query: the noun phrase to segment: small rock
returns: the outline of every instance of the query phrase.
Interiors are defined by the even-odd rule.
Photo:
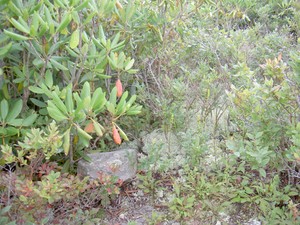
[[[125,219],[125,216],[122,212],[119,216],[120,219]]]
[[[98,153],[86,154],[92,160],[89,162],[85,160],[81,159],[78,163],[77,173],[82,176],[89,176],[93,179],[95,179],[99,176],[99,172],[102,172],[116,176],[124,181],[134,178],[136,174],[137,168],[137,154],[135,149],[123,149],[111,152]]]
[[[251,219],[244,225],[261,225],[261,222],[259,220],[255,219]]]

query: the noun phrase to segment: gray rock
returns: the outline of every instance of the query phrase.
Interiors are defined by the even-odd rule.
[[[135,149],[121,149],[119,150],[110,152],[98,153],[86,154],[91,158],[91,162],[82,159],[78,163],[77,173],[82,176],[89,176],[93,179],[95,179],[99,176],[99,172],[102,172],[116,176],[124,181],[134,178],[136,174],[137,166],[137,154]]]
[[[250,219],[247,223],[244,224],[247,225],[261,225],[262,223],[258,220],[254,218]]]

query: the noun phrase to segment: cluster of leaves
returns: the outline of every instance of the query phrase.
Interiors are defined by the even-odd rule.
[[[134,1],[122,3],[116,0],[107,0],[103,1],[85,0],[26,1],[16,0],[11,1],[0,0],[0,146],[0,168],[8,173],[4,180],[9,180],[9,185],[1,187],[1,206],[9,206],[11,211],[9,214],[11,219],[20,214],[18,206],[25,216],[17,218],[19,223],[53,220],[51,213],[57,214],[55,210],[59,209],[61,217],[67,211],[75,208],[85,210],[103,203],[108,204],[111,198],[119,192],[115,178],[110,176],[101,176],[99,181],[91,182],[69,174],[76,168],[76,162],[82,158],[89,160],[86,151],[99,149],[106,150],[114,146],[113,141],[119,145],[124,140],[129,140],[122,128],[121,117],[138,115],[143,107],[135,103],[137,96],[132,92],[125,91],[127,78],[138,72],[134,67],[135,60],[130,56],[136,47],[135,38],[131,37],[134,27],[127,30],[128,25],[135,20],[135,26],[139,24],[137,5]],[[85,194],[91,202],[82,203]],[[139,29],[143,29],[145,20]]]
[[[99,209],[99,202],[104,206],[105,206],[120,193],[119,188],[122,182],[116,178],[105,174],[99,174],[99,178],[94,180],[88,180],[88,177],[81,179],[78,177],[64,173],[54,172],[53,169],[58,169],[54,166],[49,164],[43,164],[39,169],[40,181],[34,182],[24,176],[16,176],[13,178],[8,174],[0,176],[2,180],[12,182],[11,186],[14,197],[9,200],[11,205],[10,210],[10,220],[15,220],[19,225],[25,222],[34,224],[42,222],[45,223],[61,223],[64,221],[69,221],[72,219],[71,215],[75,213],[76,214],[78,210],[90,210],[94,208]],[[4,200],[8,198],[2,194],[2,199]],[[1,181],[1,186],[6,184]]]
[[[196,221],[200,221],[204,223],[210,224],[222,219],[222,212],[233,217],[231,220],[237,222],[247,222],[253,215],[256,211],[260,212],[259,219],[265,223],[282,224],[294,224],[299,219],[297,207],[297,203],[294,202],[293,198],[298,195],[298,190],[290,185],[288,185],[281,189],[279,176],[276,174],[272,180],[262,182],[258,180],[252,179],[253,175],[245,173],[244,163],[239,165],[238,170],[230,165],[223,171],[212,174],[206,174],[200,171],[196,168],[192,169],[189,168],[185,169],[185,181],[183,182],[178,179],[174,182],[174,195],[173,199],[169,204],[170,209],[176,217],[182,221],[194,219]],[[235,216],[241,210],[245,217],[235,221]],[[251,212],[247,211],[248,206],[252,208]],[[237,203],[240,206],[237,208]]]

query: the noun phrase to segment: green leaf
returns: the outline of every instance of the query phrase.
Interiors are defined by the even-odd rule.
[[[75,113],[79,112],[80,111],[84,108],[84,103],[82,99],[80,98],[78,93],[76,92],[72,94],[74,95],[73,96],[76,102],[76,108],[75,106],[76,110]]]
[[[101,125],[97,122],[93,120],[93,124],[97,135],[100,137],[104,136],[103,135],[102,128],[101,130]]]
[[[97,88],[93,94],[90,105],[91,105],[91,107],[96,114],[98,113],[102,110],[106,103],[105,93],[104,92],[103,93],[101,88]]]
[[[106,45],[106,39],[103,29],[102,25],[100,25],[99,28],[99,32],[100,40],[105,47]]]
[[[82,31],[81,36],[81,37],[83,41],[83,42],[88,43],[90,42],[90,39],[86,32],[87,31]],[[93,48],[96,52],[96,50],[95,46],[91,43],[91,48]]]
[[[68,26],[72,19],[72,17],[71,13],[67,12],[69,13],[65,14],[61,22],[57,28],[56,33],[60,32],[66,28]]]
[[[136,95],[132,95],[130,99],[129,100],[126,105],[126,109],[129,109],[135,101],[137,96]]]
[[[32,36],[36,36],[37,34],[37,32],[39,28],[39,16],[37,12],[35,11],[32,17],[32,22],[30,28],[30,35]]]
[[[0,58],[5,56],[10,50],[12,46],[12,42],[10,42],[10,43],[1,48],[0,49]]]
[[[75,11],[79,11],[83,9],[84,7],[85,9],[88,4],[90,0],[85,0],[87,1],[82,2],[80,5],[75,8]]]
[[[128,62],[125,68],[125,71],[127,71],[131,69],[134,63],[134,59],[132,59],[132,60]]]
[[[108,102],[107,101],[106,106],[107,109],[114,117],[115,113],[115,107],[112,103]]]
[[[53,102],[60,111],[65,115],[69,114],[68,113],[68,112],[67,108],[63,102],[57,94],[56,92],[52,92],[52,100],[50,101],[54,101]]]
[[[18,129],[14,127],[8,127],[6,128],[7,136],[14,136],[18,134],[19,133],[19,129]]]
[[[13,33],[15,32],[11,32],[9,31],[4,29],[4,33],[9,37],[14,40],[21,41],[28,40],[29,38],[25,36],[19,34]]]
[[[78,126],[76,126],[78,133],[79,136],[83,137],[83,138],[88,140],[92,139],[92,136],[91,136],[83,130]]]
[[[63,166],[62,168],[62,172],[65,173],[67,173],[69,171],[70,167],[70,159],[66,160],[66,161]]]
[[[111,44],[111,48],[114,48],[118,42],[120,37],[120,33],[117,33]]]
[[[7,122],[11,122],[13,120],[21,113],[23,103],[21,99],[19,99],[18,101],[17,99],[17,103],[16,101],[11,108],[9,113],[6,119]]]
[[[82,151],[78,150],[75,152],[78,153],[85,161],[90,162],[93,160],[86,154]],[[88,146],[88,144],[90,142],[86,142]]]
[[[50,99],[52,97],[52,93],[47,87],[44,83],[43,83],[42,82],[40,86],[43,92],[43,94],[47,95]]]
[[[53,58],[51,59],[50,60],[51,64],[53,65],[56,70],[60,70],[65,71],[70,70],[64,66],[63,65],[59,63],[55,60]]]
[[[67,51],[71,56],[76,58],[80,56],[79,55],[69,47],[67,45],[66,48]]]
[[[127,136],[123,130],[118,126],[115,124],[117,127],[120,135],[125,141],[129,141],[128,137]]]
[[[111,92],[110,95],[109,101],[115,108],[116,104],[117,96],[117,91],[116,87],[114,87]]]
[[[111,76],[102,74],[96,74],[96,76],[102,79],[106,79],[111,78]]]
[[[94,45],[100,49],[103,49],[102,51],[106,51],[106,49],[104,49],[106,47],[101,43],[94,37],[92,38],[93,40]]]
[[[51,55],[57,52],[62,45],[66,45],[65,44],[63,41],[58,41],[52,45],[51,46],[48,52],[49,55]],[[57,60],[63,59],[67,59],[68,58],[64,58],[59,56],[53,56],[52,59]]]
[[[1,209],[0,211],[0,215],[4,215],[9,212],[9,211],[11,207],[11,205],[7,206]]]
[[[68,118],[63,114],[62,114],[60,110],[50,101],[48,101],[48,105],[47,109],[50,116],[54,119],[59,122],[60,121],[65,120]]]
[[[8,6],[8,7],[10,10],[11,11],[17,15],[20,16],[24,15],[23,14],[19,8],[19,7],[14,4],[13,1],[9,1]]]
[[[12,18],[10,22],[12,23],[14,27],[20,31],[25,33],[28,34],[30,33],[30,30],[28,26],[27,25],[25,26],[23,25],[19,22],[13,18]]]
[[[71,113],[72,113],[74,109],[74,105],[72,95],[72,84],[70,84],[67,86],[66,93],[65,104],[68,112]]]
[[[90,88],[90,84],[87,82],[85,82],[81,91],[81,92],[80,96],[82,100],[83,100],[88,97],[90,98],[91,96]]]
[[[44,12],[47,22],[47,23],[50,27],[49,28],[50,34],[53,35],[54,33],[54,24],[51,13],[50,12],[48,8],[48,7],[45,6],[44,8]]]
[[[127,73],[131,74],[135,74],[140,70],[136,69],[131,69],[125,72],[127,72]]]
[[[93,11],[91,12],[90,12],[83,22],[83,26],[84,25],[88,24],[92,21],[93,17],[97,15],[97,12]]]
[[[10,120],[12,121],[8,122],[8,124],[16,127],[21,126],[22,126],[23,120],[24,119],[13,119],[15,120]]]
[[[126,99],[128,96],[128,92],[126,92],[128,91],[124,92],[116,108],[116,114],[119,115],[122,113],[126,111]]]
[[[108,56],[107,58],[111,67],[114,69],[118,69],[117,60],[116,62],[115,57],[112,57],[112,53],[110,57]]]
[[[47,106],[48,105],[44,102],[37,99],[31,98],[30,97],[31,102],[35,105],[41,108],[43,108]]]
[[[22,125],[25,126],[32,126],[33,122],[34,123],[38,116],[37,114],[33,114],[29,116],[23,120]]]
[[[53,85],[53,78],[52,74],[50,70],[47,70],[45,76],[45,83],[50,89]]]
[[[81,22],[80,21],[80,19],[79,15],[77,11],[72,11],[72,18],[75,24],[76,23],[78,26]]]
[[[264,169],[260,168],[259,171],[260,176],[261,176],[265,178],[266,176],[266,171]]]
[[[90,96],[86,97],[83,99],[83,101],[84,107],[86,111],[92,110],[91,109],[91,104],[90,106],[91,100]]]
[[[68,155],[70,148],[70,132],[71,128],[70,128],[64,133],[64,137],[63,141],[64,139],[63,147],[65,155]]]
[[[131,107],[126,113],[126,115],[136,115],[140,113],[141,113],[142,106],[133,106],[135,107]]]
[[[3,99],[0,104],[1,109],[0,112],[0,119],[1,117],[3,121],[6,121],[6,118],[8,113],[9,107],[8,103],[6,99]]]
[[[0,134],[2,135],[6,135],[7,133],[6,129],[2,127],[0,127]]]
[[[73,49],[77,47],[79,43],[79,29],[77,29],[72,33],[70,41],[70,48]]]

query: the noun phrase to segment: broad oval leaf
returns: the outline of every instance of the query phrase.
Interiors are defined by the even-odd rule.
[[[22,125],[25,126],[30,126],[34,123],[38,116],[37,114],[33,114],[29,116],[23,120]]]
[[[60,121],[65,120],[68,118],[63,114],[61,112],[52,102],[48,101],[48,105],[47,109],[50,116],[54,119],[59,122]]]
[[[14,126],[18,127],[16,126],[22,126],[23,120],[24,119],[15,119],[7,123],[10,125]]]
[[[9,107],[8,103],[6,99],[3,99],[0,104],[1,109],[0,112],[0,116],[4,122],[5,120],[6,122],[6,118],[8,113]]]
[[[79,36],[80,32],[79,34],[79,29],[76,29],[72,34],[70,40],[70,48],[73,49],[74,49],[78,46],[79,42]]]
[[[10,122],[16,118],[21,112],[23,103],[21,99],[20,99],[15,102],[10,110],[9,114],[7,116],[6,121],[9,122]]]
[[[45,102],[38,100],[39,99],[30,98],[31,102],[35,105],[41,108],[43,108],[47,106]]]
[[[81,92],[80,96],[83,101],[86,97],[92,98],[91,97],[90,88],[90,84],[87,82],[85,82],[81,91]]]
[[[50,89],[53,85],[53,76],[50,70],[47,70],[45,76],[45,83]]]
[[[127,71],[131,69],[134,63],[134,59],[133,59],[131,60],[127,63],[127,64],[125,68],[125,71]]]

